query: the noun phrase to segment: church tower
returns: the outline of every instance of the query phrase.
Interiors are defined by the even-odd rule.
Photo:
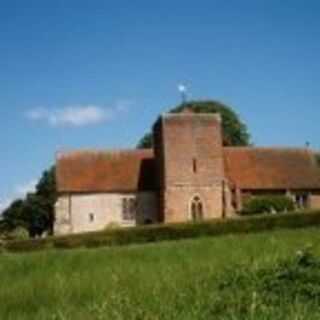
[[[158,182],[159,220],[163,222],[176,222],[190,220],[211,219],[223,216],[223,184],[224,174],[221,125],[221,117],[217,114],[206,114],[186,112],[177,114],[163,114],[154,125],[154,145],[156,161]]]

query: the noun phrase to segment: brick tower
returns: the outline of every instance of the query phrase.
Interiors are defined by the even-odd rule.
[[[157,164],[159,220],[165,222],[174,222],[222,217],[223,213],[223,186],[224,172],[222,148],[221,121],[219,114],[180,113],[182,114],[163,114],[154,125],[154,145]]]

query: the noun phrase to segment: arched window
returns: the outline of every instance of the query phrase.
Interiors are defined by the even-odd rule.
[[[201,220],[203,217],[203,204],[201,198],[197,195],[192,198],[190,208],[190,216],[192,220]]]

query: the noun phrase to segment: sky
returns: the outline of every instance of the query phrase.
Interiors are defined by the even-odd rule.
[[[217,99],[232,107],[247,125],[254,145],[304,146],[308,141],[313,148],[320,148],[320,1],[316,0],[71,0],[0,0],[0,211],[11,201],[33,189],[42,172],[54,163],[56,152],[60,150],[87,148],[133,148],[159,115],[180,102],[178,84],[186,85],[188,99]]]

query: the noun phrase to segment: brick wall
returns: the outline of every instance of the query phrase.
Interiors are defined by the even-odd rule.
[[[169,222],[184,221],[190,218],[190,203],[192,198],[197,195],[202,199],[204,210],[203,218],[208,219],[222,217],[222,193],[224,173],[222,150],[221,123],[219,115],[205,114],[168,114],[162,116],[154,126],[155,150],[159,183],[158,187],[160,216],[164,222]]]

